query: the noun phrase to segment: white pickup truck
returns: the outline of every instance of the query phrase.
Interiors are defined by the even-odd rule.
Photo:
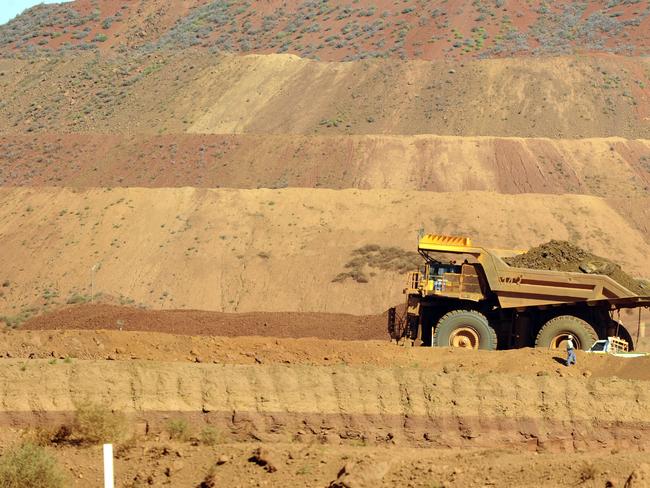
[[[598,354],[608,354],[620,357],[632,358],[635,357],[641,357],[649,355],[650,353],[640,352],[632,352],[628,351],[628,342],[617,337],[608,337],[607,339],[599,340],[595,342],[587,352]]]

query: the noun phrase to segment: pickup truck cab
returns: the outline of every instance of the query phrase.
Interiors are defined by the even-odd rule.
[[[587,352],[589,353],[602,354],[608,354],[616,356],[629,358],[634,357],[641,357],[649,355],[650,353],[638,352],[632,352],[628,351],[628,345],[626,341],[617,337],[609,337],[606,339],[596,341]]]

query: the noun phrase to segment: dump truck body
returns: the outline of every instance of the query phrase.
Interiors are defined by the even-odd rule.
[[[578,339],[581,348],[586,349],[592,345],[591,338],[606,337],[621,329],[621,325],[611,318],[611,312],[618,309],[650,306],[650,297],[640,297],[606,275],[529,269],[509,266],[502,258],[522,253],[517,251],[487,249],[473,244],[469,238],[425,234],[419,241],[418,250],[423,257],[424,264],[421,268],[408,274],[406,287],[407,303],[403,331],[405,336],[434,345],[455,345],[454,341],[462,343],[464,337],[470,346],[476,348],[480,346],[482,332],[494,333],[502,347],[548,346],[559,347],[562,339],[578,327],[584,329]],[[464,329],[464,336],[456,340],[458,334],[442,332],[436,335],[436,330],[445,317],[444,328]],[[553,319],[552,327],[555,331],[548,345],[548,334],[541,334],[543,327]],[[624,340],[632,341],[629,332],[623,327]],[[488,343],[488,348],[496,347],[496,338],[494,344]],[[459,318],[460,311],[464,311],[464,319]],[[453,325],[464,320],[469,323]],[[558,320],[563,316],[569,317],[564,320]]]

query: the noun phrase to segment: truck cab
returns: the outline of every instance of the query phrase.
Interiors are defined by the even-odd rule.
[[[629,345],[627,341],[618,337],[611,336],[604,339],[598,340],[589,348],[588,353],[598,354],[602,355],[607,354],[613,355],[619,357],[640,357],[647,356],[649,353],[635,352],[629,351]]]

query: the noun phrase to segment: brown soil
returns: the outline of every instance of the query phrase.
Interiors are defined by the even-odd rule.
[[[568,454],[564,452],[475,448],[417,448],[388,445],[373,446],[363,439],[354,440],[354,445],[303,441],[269,443],[252,439],[247,442],[225,442],[212,446],[169,440],[166,435],[157,440],[141,440],[121,446],[119,458],[115,461],[117,486],[131,488],[147,486],[183,488],[226,487],[239,488],[261,487],[280,488],[304,486],[321,487],[393,488],[397,486],[412,488],[430,488],[434,486],[453,488],[481,488],[494,486],[508,488],[552,488],[578,486],[585,488],[622,487],[632,474],[648,473],[646,452],[627,449],[615,449],[598,453],[586,451]],[[83,447],[59,446],[48,450],[65,468],[70,480],[68,487],[82,488],[103,485],[101,446]],[[260,446],[264,446],[278,469],[271,473],[249,460]],[[346,466],[355,474],[355,484],[333,484]],[[200,485],[209,472],[215,481],[215,485]],[[647,488],[644,482],[627,485],[631,488]]]
[[[70,4],[37,8],[8,27],[0,25],[0,44],[13,29],[42,49],[90,42],[99,35],[100,54],[88,52],[18,59],[13,40],[0,47],[0,237],[3,255],[0,277],[0,320],[17,324],[32,314],[54,310],[0,335],[0,455],[12,443],[39,435],[70,476],[69,487],[101,485],[101,447],[48,442],[46,434],[69,424],[80,402],[91,400],[125,416],[132,439],[115,447],[118,486],[207,486],[485,487],[648,486],[647,452],[650,445],[650,358],[626,359],[578,353],[578,366],[565,369],[558,351],[526,349],[500,352],[398,347],[388,341],[383,309],[402,301],[403,276],[418,230],[469,236],[486,247],[523,248],[552,239],[566,239],[617,262],[636,275],[648,275],[650,156],[650,69],[647,38],[650,15],[636,2],[589,3],[582,15],[570,16],[570,2],[550,2],[545,20],[536,2],[446,2],[445,13],[380,0],[373,12],[366,0],[346,6],[333,0],[317,7],[338,10],[311,16],[295,29],[287,24],[299,9],[314,9],[319,2],[211,2],[214,8],[226,7],[227,28],[208,22],[185,23],[207,0],[118,2],[111,0],[79,0]],[[245,50],[242,39],[262,43],[250,52],[285,51],[306,56],[308,47],[324,60],[340,60],[383,40],[391,58],[338,63],[308,60],[291,55],[214,55],[202,45],[183,51],[183,39],[173,38],[168,51],[135,52],[140,47],[185,27],[191,40],[198,25],[205,44],[232,33],[233,51]],[[576,22],[570,45],[599,50],[630,46],[629,57],[597,54],[526,58],[534,47],[543,52],[572,17]],[[500,54],[490,50],[522,36],[531,42],[518,59],[469,59],[478,56],[507,54],[518,47],[507,45]],[[88,299],[93,291],[118,303],[143,305],[151,310],[107,304],[60,307]],[[577,262],[578,253],[561,249],[552,266]],[[373,35],[354,33],[381,17],[387,24]],[[170,440],[171,422],[187,424],[184,440]],[[332,282],[343,269],[365,279]],[[81,15],[49,18],[47,13],[70,8]],[[488,35],[472,49],[463,48],[483,30]],[[595,19],[622,29],[594,30]],[[354,255],[360,249],[376,249],[378,255]],[[402,61],[398,56],[439,61]],[[214,443],[204,442],[209,427]]]
[[[650,381],[650,357],[626,359],[609,356],[598,356],[578,351],[578,367],[573,369],[557,368],[561,365],[555,358],[562,359],[563,352],[538,349],[525,349],[495,352],[458,350],[450,348],[403,347],[387,340],[335,340],[310,337],[302,338],[281,338],[258,335],[243,336],[237,331],[216,336],[177,334],[161,332],[138,332],[112,329],[88,330],[51,329],[45,325],[42,329],[4,331],[1,335],[0,358],[15,359],[54,359],[58,365],[66,359],[130,361],[135,359],[149,361],[253,365],[260,364],[313,365],[329,366],[340,365],[384,367],[416,367],[431,371],[463,372],[469,374],[516,374],[525,375],[548,374],[559,377],[580,378],[586,370],[593,378],[609,378],[613,376],[623,379]],[[641,342],[639,350],[649,350],[647,340]],[[323,328],[334,328],[334,323],[325,322]]]
[[[358,479],[361,486],[431,486],[432,482],[455,488],[491,486],[515,487],[602,486],[608,481],[622,487],[633,471],[643,476],[644,452],[650,442],[650,418],[648,414],[648,358],[632,359],[594,356],[578,351],[578,366],[566,369],[553,351],[527,349],[499,352],[400,347],[386,342],[248,337],[213,337],[118,331],[14,331],[3,334],[0,364],[0,450],[32,433],[35,426],[54,431],[61,425],[69,425],[76,403],[88,398],[124,413],[133,439],[117,447],[116,468],[119,486],[197,486],[212,467],[215,480],[225,486],[326,486],[331,482]],[[100,484],[101,446],[77,447],[64,443],[47,447],[71,477],[70,486],[80,487]],[[185,421],[185,441],[170,440],[169,422]],[[218,436],[213,446],[200,442],[207,427]],[[264,467],[249,461],[264,458]]]
[[[5,94],[0,110],[0,131],[8,133],[41,132],[91,132],[101,134],[230,134],[234,133],[326,135],[375,134],[573,138],[600,137],[650,138],[650,60],[645,58],[603,57],[474,60],[462,63],[383,60],[342,63],[315,62],[288,55],[213,56],[197,53],[175,54],[157,53],[149,57],[106,59],[88,55],[30,61],[0,58],[0,86]],[[515,158],[513,167],[505,166],[509,152],[516,151],[527,161],[527,151],[517,151],[518,141],[504,141],[484,156],[501,162],[504,174],[520,172]],[[573,173],[564,168],[554,149],[539,154],[542,167],[564,173],[564,178],[574,181]],[[608,163],[615,159],[616,141],[609,145],[595,148],[587,164],[600,159]],[[215,164],[221,173],[224,161],[215,156],[223,150],[209,147],[199,157],[206,165]],[[646,152],[639,154],[634,146],[629,153],[631,165],[638,165],[640,156],[648,156],[647,145],[619,141],[624,145],[637,146]],[[464,164],[465,153],[457,149],[448,162],[450,171]],[[534,181],[544,176],[530,170],[517,179]],[[149,160],[147,147],[132,156],[142,163]],[[168,145],[153,152],[174,157],[173,149]],[[46,165],[50,156],[43,154],[40,162],[30,162],[30,166]],[[396,147],[392,161],[401,160],[403,154]],[[409,151],[428,150],[416,144]],[[179,153],[177,171],[183,175]],[[256,160],[253,153],[244,163]],[[285,158],[291,158],[292,151],[286,150]],[[124,148],[113,148],[119,154]]]
[[[121,187],[190,187],[267,188],[300,187],[417,190],[441,192],[479,190],[511,194],[535,193],[546,194],[584,194],[615,198],[618,205],[643,213],[650,205],[642,200],[647,197],[650,180],[650,142],[642,140],[600,139],[563,140],[480,137],[365,135],[352,136],[336,135],[232,134],[182,134],[145,136],[94,134],[63,134],[59,133],[15,134],[0,134],[0,183],[6,186]],[[647,215],[639,215],[639,223],[650,221]],[[604,154],[602,158],[594,158],[594,153]],[[393,164],[398,157],[400,165]]]
[[[619,265],[608,259],[593,254],[567,241],[552,240],[531,249],[525,253],[509,258],[504,259],[511,266],[525,268],[602,274],[610,277],[637,295],[645,296],[650,295],[650,284],[644,280],[636,280],[623,271]]]
[[[0,315],[17,316],[31,307],[40,310],[90,298],[92,267],[100,263],[96,271],[94,292],[117,297],[118,303],[143,304],[150,309],[194,309],[227,312],[274,311],[348,313],[359,315],[380,314],[392,305],[403,302],[404,273],[390,269],[368,268],[366,282],[331,282],[345,267],[353,250],[369,245],[415,251],[418,228],[447,235],[466,235],[485,247],[520,249],[555,238],[569,239],[619,263],[642,277],[650,274],[645,235],[634,227],[632,222],[602,199],[586,195],[499,194],[491,192],[426,193],[392,190],[259,189],[253,190],[170,188],[158,189],[126,188],[100,189],[30,188],[0,188],[0,237],[4,254],[12,258],[4,261],[0,274]]]
[[[1,48],[9,55],[36,49],[48,53],[65,45],[75,48],[92,46],[105,54],[145,45],[173,49],[189,47],[206,51],[213,49],[238,53],[261,53],[284,52],[330,60],[341,60],[379,56],[404,57],[418,59],[467,59],[489,56],[556,54],[578,52],[616,52],[641,55],[647,54],[650,48],[646,34],[650,25],[647,11],[636,2],[593,2],[573,8],[573,2],[557,1],[540,8],[536,3],[517,1],[509,5],[487,2],[447,1],[443,5],[397,4],[389,0],[361,0],[351,4],[339,0],[322,4],[298,1],[270,0],[250,6],[246,4],[221,4],[203,0],[176,2],[157,0],[135,3],[106,0],[77,0],[69,3],[36,7],[0,29],[6,39]],[[570,40],[563,32],[572,29]]]
[[[63,309],[34,318],[25,323],[21,328],[28,330],[54,329],[147,331],[164,332],[175,334],[223,336],[256,336],[292,338],[310,337],[326,339],[351,340],[388,339],[386,315],[357,316],[344,314],[322,313],[280,313],[264,312],[236,314],[193,310],[148,310],[108,305],[93,305],[87,304]]]

